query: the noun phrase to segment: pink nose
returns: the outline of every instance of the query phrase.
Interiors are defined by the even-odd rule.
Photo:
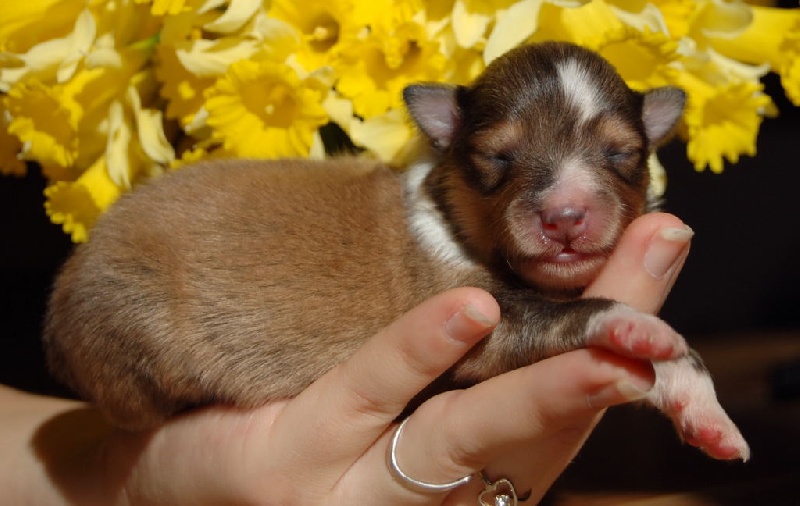
[[[541,211],[542,228],[544,235],[548,238],[566,245],[583,234],[587,228],[587,210],[583,207],[574,207],[567,206],[547,209]]]

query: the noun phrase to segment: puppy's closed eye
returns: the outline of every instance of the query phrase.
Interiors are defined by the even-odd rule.
[[[482,155],[485,160],[499,170],[503,170],[504,171],[510,169],[515,161],[515,157],[513,153],[509,151],[503,151],[495,153],[488,153]]]
[[[610,147],[605,149],[604,156],[607,162],[613,167],[619,169],[624,169],[630,167],[634,167],[638,166],[640,159],[640,151],[629,148],[618,148]]]

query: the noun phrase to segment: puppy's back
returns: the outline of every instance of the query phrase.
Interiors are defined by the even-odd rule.
[[[229,403],[246,406],[295,394],[321,373],[343,360],[368,336],[403,311],[437,290],[434,274],[425,275],[426,263],[406,229],[402,177],[381,165],[345,158],[323,164],[303,161],[257,162],[246,161],[208,162],[170,174],[125,196],[99,221],[89,242],[77,248],[54,286],[44,335],[51,370],[84,396],[112,409],[117,423],[132,428],[144,427],[183,407],[212,403]]]

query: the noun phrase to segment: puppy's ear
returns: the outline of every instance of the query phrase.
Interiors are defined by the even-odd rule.
[[[660,87],[645,93],[642,113],[642,117],[650,147],[655,148],[670,138],[683,112],[686,100],[686,95],[684,91],[675,87]]]
[[[454,133],[460,123],[460,115],[456,96],[458,87],[438,84],[418,84],[406,87],[403,92],[403,97],[408,110],[412,118],[421,131],[431,140],[434,147],[438,149],[445,149],[450,146]]]

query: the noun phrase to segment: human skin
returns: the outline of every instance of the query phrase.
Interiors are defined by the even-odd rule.
[[[105,505],[230,504],[367,504],[474,505],[483,485],[478,478],[449,493],[433,494],[412,490],[393,478],[386,465],[386,453],[397,415],[418,392],[455,362],[499,321],[499,308],[489,294],[473,288],[461,288],[441,294],[416,307],[374,336],[348,360],[328,373],[295,398],[246,412],[214,407],[178,417],[155,430],[143,433],[127,433],[111,427],[86,403],[31,395],[0,386],[0,503]],[[529,504],[538,501],[577,453],[607,407],[642,398],[655,380],[649,363],[622,357],[603,349],[583,349],[560,355],[491,379],[466,390],[446,392],[425,402],[411,415],[398,446],[397,459],[405,473],[426,482],[443,483],[485,469],[489,478],[508,477],[520,493],[533,490]],[[610,297],[652,314],[660,308],[688,252],[691,233],[675,216],[656,213],[641,217],[628,227],[615,252],[584,296]]]

